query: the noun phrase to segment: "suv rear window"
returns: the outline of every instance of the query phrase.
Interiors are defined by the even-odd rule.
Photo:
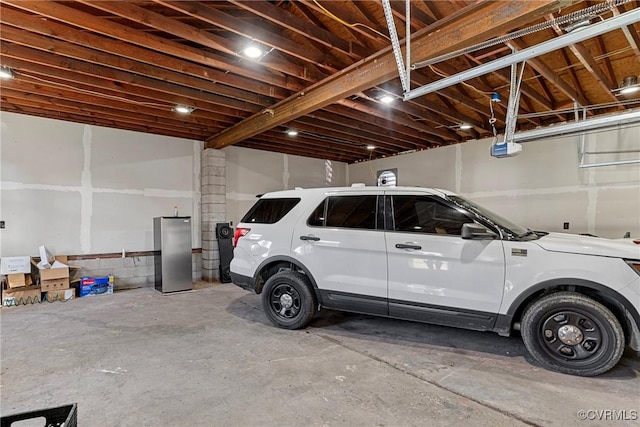
[[[359,195],[357,196],[333,196],[326,199],[313,211],[307,222],[309,226],[318,226],[365,229],[376,230],[376,207],[377,195]]]
[[[242,219],[241,222],[246,223],[271,224],[278,222],[281,219],[295,206],[300,202],[300,198],[270,198],[266,199],[260,199],[249,211]]]

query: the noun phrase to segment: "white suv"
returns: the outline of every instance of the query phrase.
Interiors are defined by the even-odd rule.
[[[451,192],[436,189],[389,187],[307,188],[263,194],[235,229],[231,276],[235,284],[262,295],[263,308],[270,321],[279,327],[294,329],[305,327],[321,307],[498,333],[508,337],[514,329],[520,331],[527,349],[545,367],[565,373],[586,376],[598,375],[611,369],[621,358],[625,345],[640,352],[640,247],[600,238],[555,233],[535,232],[521,227]]]

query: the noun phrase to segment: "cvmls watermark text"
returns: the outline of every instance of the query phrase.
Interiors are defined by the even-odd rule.
[[[578,419],[582,420],[599,421],[635,421],[639,419],[638,412],[637,410],[624,410],[602,409],[596,410],[578,410],[577,415]]]

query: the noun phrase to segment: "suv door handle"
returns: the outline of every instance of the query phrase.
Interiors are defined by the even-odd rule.
[[[322,240],[318,237],[310,235],[302,235],[301,237],[300,235],[300,240],[307,241],[318,241]]]
[[[396,244],[395,247],[399,249],[408,249],[421,250],[422,248],[421,246],[413,244]]]

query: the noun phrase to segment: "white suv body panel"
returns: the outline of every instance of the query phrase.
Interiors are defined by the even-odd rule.
[[[389,270],[389,298],[393,300],[413,301],[420,303],[497,313],[501,305],[505,272],[505,262],[502,242],[498,240],[463,240],[458,236],[395,232],[386,232]],[[396,244],[404,244],[420,246],[420,250],[396,248]]]
[[[626,296],[628,288],[635,283],[637,289],[639,279],[637,274],[620,258],[550,251],[543,249],[544,241],[548,236],[544,236],[538,240],[527,242],[504,241],[507,263],[503,302],[500,313],[505,314],[511,305],[520,295],[536,285],[545,283],[554,284],[572,284],[576,285],[590,283],[605,287]],[[513,254],[514,249],[517,253],[523,250],[527,251],[526,257]],[[638,299],[630,299],[631,295],[627,296],[628,301],[636,304],[640,303]],[[576,236],[576,240],[580,240],[580,236]]]
[[[329,290],[387,298],[387,265],[384,235],[382,231],[355,230],[334,228],[325,228],[309,227],[302,219],[295,228],[292,249],[295,259],[299,260],[308,270],[311,276],[315,279],[319,289]],[[301,241],[298,236],[310,236],[319,237],[318,241]]]
[[[640,259],[640,246],[621,244],[621,241],[585,236],[562,233],[550,233],[545,237],[537,241],[538,245],[549,251],[590,255],[620,258]]]

